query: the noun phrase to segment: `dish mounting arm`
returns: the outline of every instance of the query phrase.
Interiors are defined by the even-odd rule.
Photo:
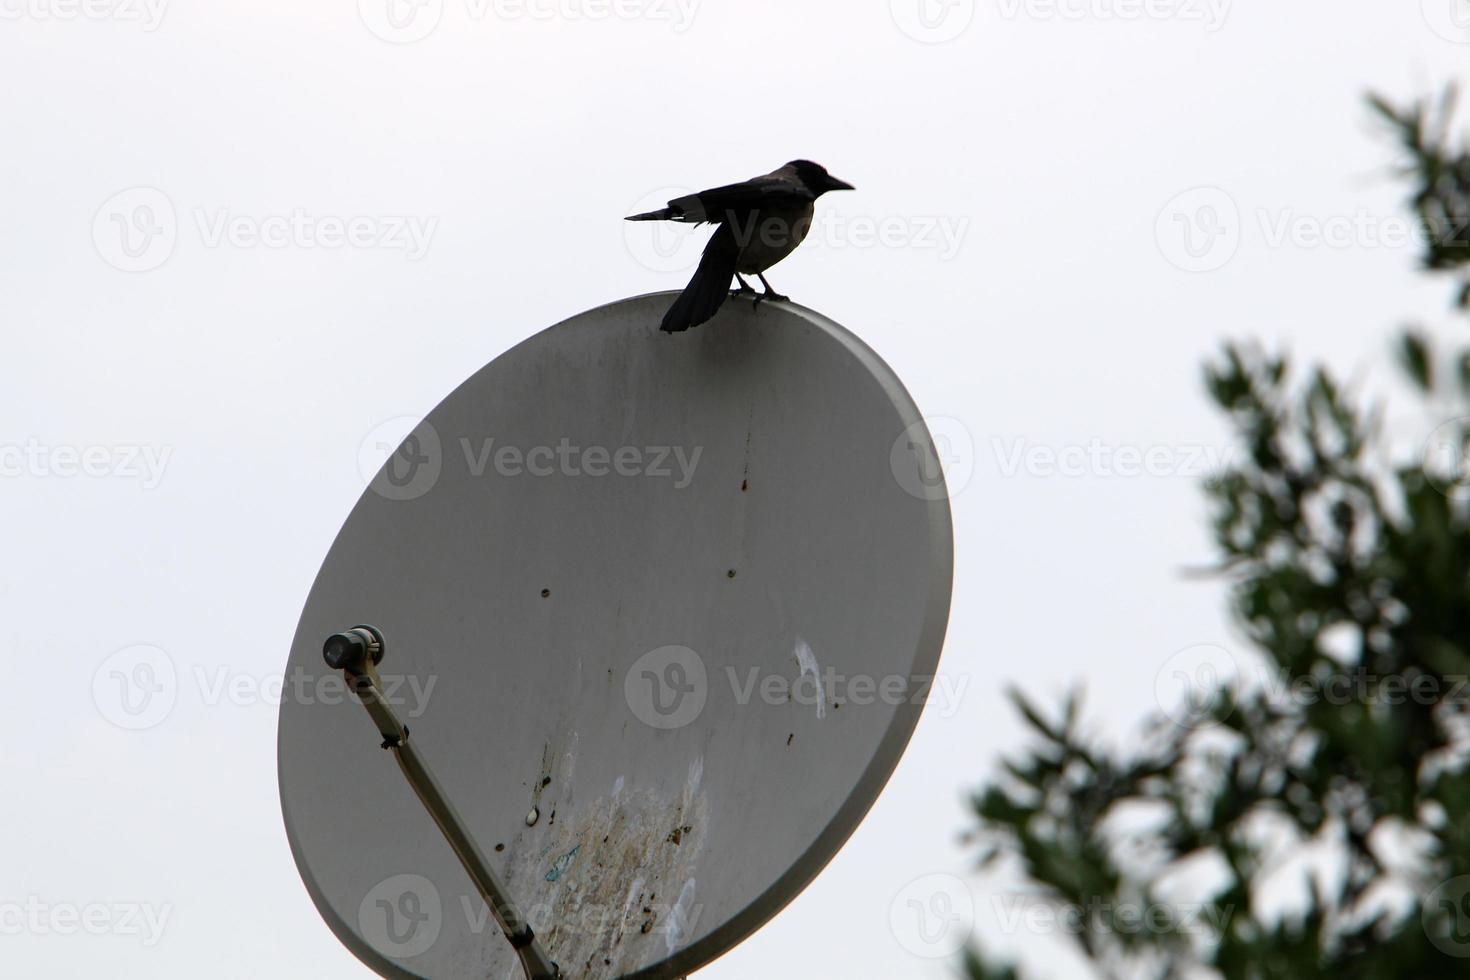
[[[328,667],[343,671],[349,685],[371,717],[383,739],[382,747],[392,752],[404,776],[459,859],[518,956],[528,980],[558,980],[562,975],[556,964],[552,962],[450,802],[417,747],[410,742],[409,731],[383,695],[377,669],[387,648],[381,631],[365,624],[328,637],[322,651]]]

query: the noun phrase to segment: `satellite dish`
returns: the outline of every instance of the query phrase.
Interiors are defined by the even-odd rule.
[[[371,721],[323,655],[323,640],[356,624],[372,624],[380,686],[486,863],[566,978],[680,978],[729,950],[794,898],[835,854],[876,799],[907,743],[936,670],[950,603],[952,544],[948,505],[932,441],[914,404],[879,356],[834,322],[793,304],[730,302],[711,323],[673,338],[656,330],[672,294],[653,294],[589,311],[530,338],[473,375],[418,424],[379,470],[337,537],[310,592],[293,642],[279,724],[279,788],[290,845],[312,899],[341,942],[382,976],[521,978],[522,963],[410,782],[394,772]]]

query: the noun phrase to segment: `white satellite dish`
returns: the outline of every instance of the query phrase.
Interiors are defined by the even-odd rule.
[[[734,946],[801,892],[852,833],[899,761],[937,667],[950,602],[952,545],[949,511],[930,435],[902,385],[876,354],[836,323],[793,304],[730,302],[710,324],[674,337],[656,329],[672,295],[659,293],[592,310],[532,337],[469,378],[419,424],[373,479],[334,543],[308,598],[293,644],[279,726],[280,791],[288,836],[303,879],[326,922],[354,954],[383,976],[518,978],[557,963],[564,978],[681,978]],[[362,622],[377,630],[335,640],[334,662],[364,675],[374,655],[382,700],[369,720],[323,657],[324,640]],[[384,756],[395,721],[412,731],[413,761],[396,745],[407,781]],[[436,812],[412,765],[435,773],[448,813]],[[503,930],[481,896],[505,893]]]

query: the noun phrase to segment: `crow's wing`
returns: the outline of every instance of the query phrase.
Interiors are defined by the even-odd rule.
[[[669,201],[669,218],[676,221],[697,223],[711,221],[726,221],[733,215],[739,217],[767,208],[798,207],[815,199],[815,195],[799,183],[771,176],[765,176],[738,183],[710,189]]]

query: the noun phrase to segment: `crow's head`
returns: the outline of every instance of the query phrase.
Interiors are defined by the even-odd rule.
[[[829,191],[856,189],[852,185],[830,175],[823,166],[807,160],[797,160],[788,164],[787,168],[793,172],[797,179],[817,197]]]

